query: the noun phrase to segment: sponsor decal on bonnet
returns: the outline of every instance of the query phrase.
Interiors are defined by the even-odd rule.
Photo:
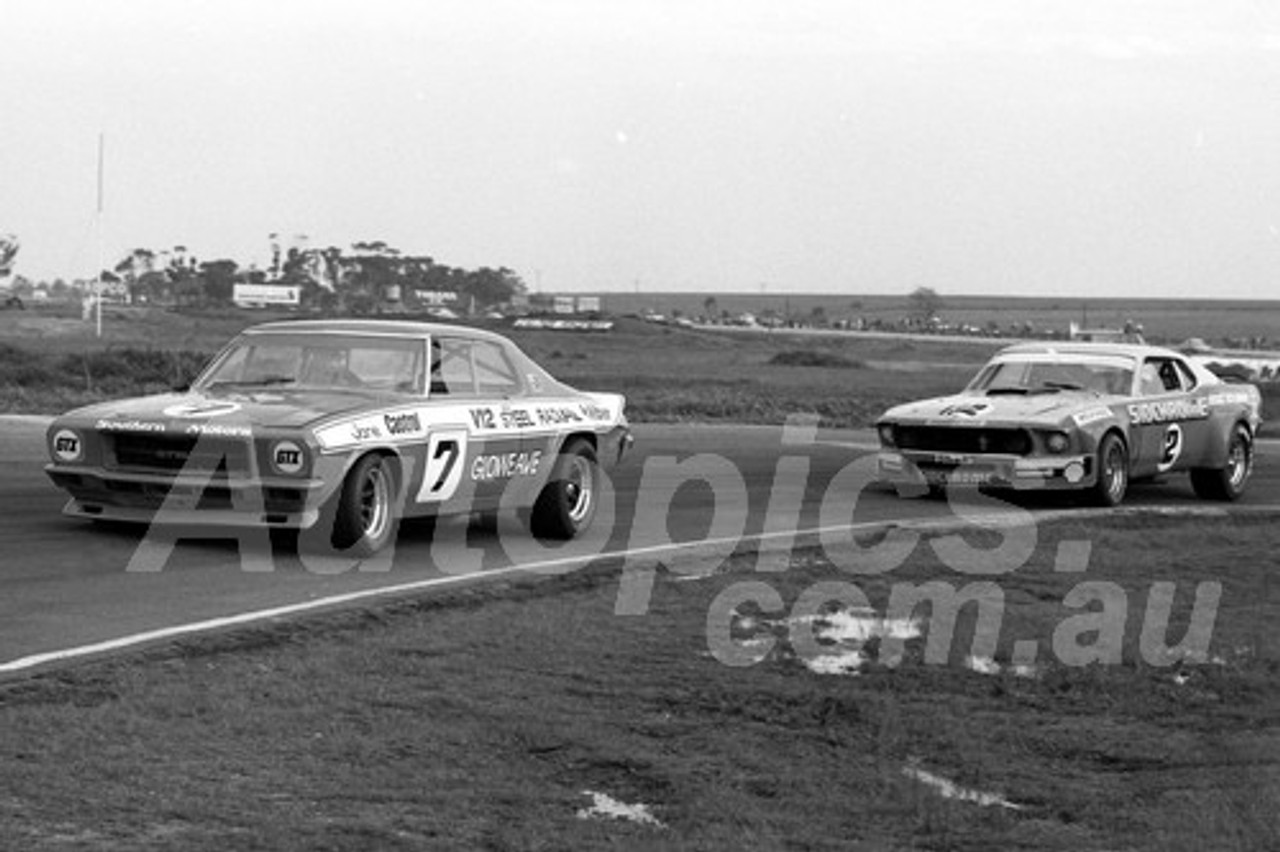
[[[170,417],[181,418],[214,417],[227,415],[240,410],[240,404],[232,401],[207,401],[190,402],[173,405],[163,409],[163,414]]]
[[[194,423],[185,427],[184,431],[187,435],[239,438],[247,438],[252,436],[252,428],[246,425],[230,425],[215,423]]]
[[[1111,409],[1104,406],[1100,406],[1076,413],[1072,418],[1077,426],[1083,427],[1108,418],[1112,415]]]
[[[166,432],[166,424],[162,422],[150,421],[143,421],[135,419],[99,419],[95,424],[95,430],[103,431],[162,432]]]
[[[994,408],[990,402],[983,400],[966,400],[947,405],[939,411],[939,415],[945,417],[957,417],[974,418],[979,417]]]

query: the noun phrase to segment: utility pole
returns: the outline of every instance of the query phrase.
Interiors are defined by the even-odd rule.
[[[98,142],[97,175],[97,203],[96,214],[97,252],[95,296],[96,324],[96,336],[100,338],[103,330],[102,321],[102,291],[103,285],[102,272],[104,249],[103,219],[104,205],[104,158],[105,142],[104,133],[100,132]]]

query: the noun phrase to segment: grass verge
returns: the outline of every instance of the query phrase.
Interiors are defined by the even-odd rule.
[[[983,346],[867,340],[800,342],[785,336],[731,336],[623,320],[615,332],[602,336],[502,329],[554,375],[582,389],[618,391],[628,396],[628,415],[635,421],[713,420],[780,424],[792,413],[817,413],[826,426],[866,426],[888,407],[906,399],[951,392],[962,386],[990,352]],[[248,322],[244,317],[209,317],[198,331],[164,313],[150,319],[139,313],[105,342],[64,337],[14,336],[15,343],[0,344],[0,410],[18,413],[58,413],[79,405],[131,395],[159,392],[190,382],[217,348]],[[148,340],[152,348],[140,348],[126,340]]]
[[[785,571],[761,574],[751,554],[735,556],[705,580],[661,572],[645,616],[616,617],[617,574],[602,567],[534,583],[512,583],[184,643],[176,649],[92,664],[7,684],[0,691],[0,757],[7,777],[0,818],[10,844],[27,849],[558,849],[575,848],[1084,849],[1237,850],[1273,848],[1280,831],[1280,678],[1274,634],[1280,600],[1271,590],[1274,538],[1271,519],[1136,518],[1043,525],[1026,564],[997,578],[962,574],[941,565],[930,538],[890,575],[866,576],[840,552],[796,551]],[[816,583],[854,583],[883,614],[895,583],[996,581],[1004,603],[995,661],[1007,665],[1017,640],[1037,639],[1042,650],[1034,678],[966,669],[978,608],[963,608],[945,664],[925,663],[924,639],[910,639],[897,666],[873,654],[857,675],[820,675],[806,667],[784,617]],[[1175,584],[1169,643],[1183,635],[1199,583],[1222,584],[1206,664],[1151,665],[1138,649],[1154,582]],[[1070,666],[1047,659],[1055,633],[1099,607],[1063,604],[1081,582],[1105,583],[1126,602],[1117,665]],[[707,625],[720,597],[746,581],[774,589],[781,612],[736,608],[730,636],[762,651],[755,665],[728,667],[712,657]],[[648,807],[663,827],[619,819],[580,819],[588,790]],[[920,772],[1006,798],[1017,809],[940,796]],[[1085,572],[1053,570],[1061,541],[1092,543]],[[1007,541],[1001,532],[975,530],[963,535],[982,563]],[[1083,647],[1103,640],[1086,632],[1075,637]]]
[[[733,334],[621,320],[613,333],[597,335],[499,328],[560,379],[582,389],[621,392],[627,396],[629,417],[636,422],[712,421],[781,424],[792,414],[817,414],[823,427],[866,427],[893,404],[957,392],[1000,345],[997,341],[948,342],[873,338],[825,338],[781,333]],[[268,317],[237,312],[192,316],[168,311],[121,311],[103,340],[94,339],[77,319],[62,319],[69,329],[59,333],[49,317],[0,315],[0,345],[0,412],[53,414],[97,401],[164,391],[192,380],[208,357],[244,326]],[[1280,382],[1263,385],[1264,413],[1280,411]]]

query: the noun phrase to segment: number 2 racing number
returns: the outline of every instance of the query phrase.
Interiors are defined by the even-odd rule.
[[[1181,427],[1176,424],[1170,424],[1166,429],[1162,441],[1160,460],[1157,465],[1157,470],[1161,472],[1167,471],[1172,468],[1177,461],[1183,449],[1183,433]]]

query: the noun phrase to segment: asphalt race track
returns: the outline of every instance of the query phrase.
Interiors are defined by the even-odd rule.
[[[717,559],[741,540],[786,549],[794,531],[841,525],[956,517],[946,500],[902,500],[891,490],[867,483],[865,459],[874,437],[866,432],[699,425],[639,425],[635,452],[615,474],[613,524],[604,515],[599,540],[577,543],[582,558],[540,548],[521,531],[515,518],[501,518],[496,529],[478,529],[454,522],[404,524],[393,552],[369,563],[302,557],[288,541],[271,545],[262,538],[170,539],[138,529],[103,527],[60,515],[65,496],[50,484],[44,473],[44,419],[0,416],[0,673],[22,672],[96,645],[101,652],[151,636],[156,642],[193,625],[208,630],[277,609],[279,617],[308,608],[369,601],[371,589],[391,594],[425,594],[435,587],[528,571],[558,573],[585,564],[590,556],[629,553],[632,560],[652,559],[689,549],[681,544],[710,540],[702,549]],[[1264,441],[1251,486],[1240,506],[1273,506],[1280,502],[1280,446]],[[1161,485],[1133,485],[1125,506],[1201,506],[1182,476]],[[1023,508],[1061,510],[1071,504],[1039,497],[1019,502]]]

